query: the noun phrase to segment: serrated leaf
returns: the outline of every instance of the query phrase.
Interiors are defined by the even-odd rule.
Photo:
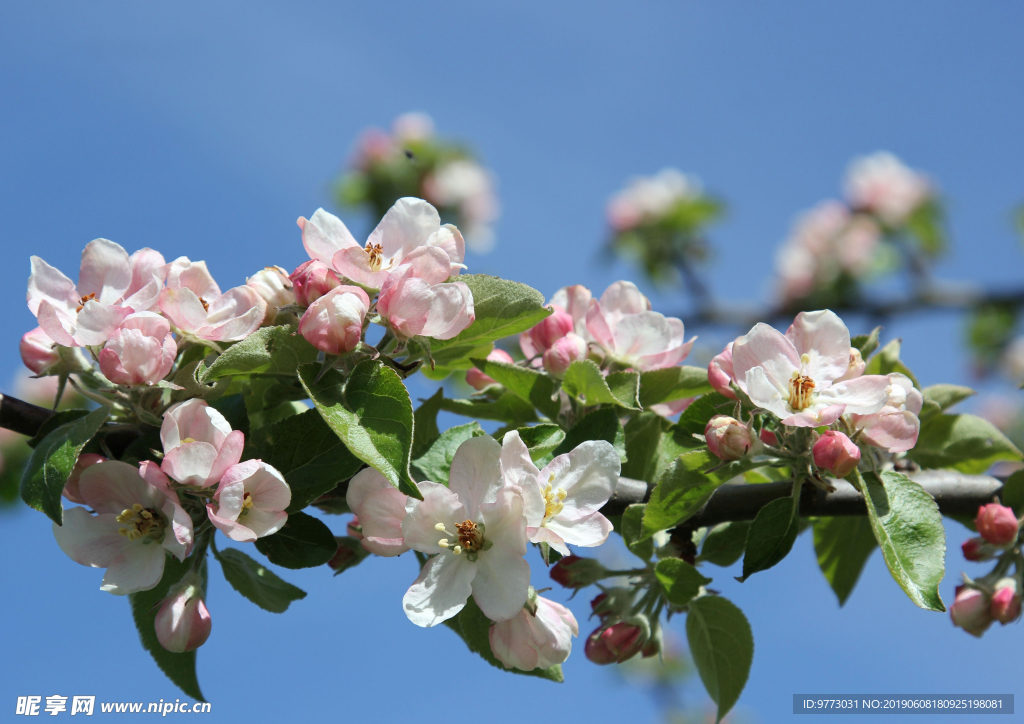
[[[704,576],[692,565],[679,558],[668,558],[658,561],[655,567],[655,575],[661,585],[670,604],[680,608],[687,605],[698,595],[701,587],[711,583],[711,579]]]
[[[882,348],[867,362],[864,373],[866,375],[886,375],[893,372],[905,374],[913,383],[916,388],[921,388],[915,376],[910,370],[900,359],[901,339],[894,339]]]
[[[562,388],[567,394],[585,405],[591,406],[601,404],[617,405],[633,410],[639,410],[638,394],[639,376],[636,372],[616,373],[615,377],[606,379],[597,365],[592,360],[578,360],[571,363],[563,378]],[[615,384],[614,390],[609,384]]]
[[[556,395],[556,384],[554,379],[545,373],[513,364],[481,359],[472,359],[473,364],[482,371],[551,419],[555,419],[559,413],[560,403]]]
[[[423,474],[422,480],[447,485],[452,460],[459,446],[468,439],[486,434],[477,422],[472,422],[464,425],[453,427],[441,434],[430,447],[425,454],[413,461],[413,465]]]
[[[157,586],[150,590],[129,594],[129,600],[133,617],[143,648],[147,650],[164,674],[187,695],[199,701],[205,701],[200,688],[196,673],[196,651],[184,653],[174,653],[164,649],[157,638],[155,628],[155,618],[161,603],[166,598],[171,587],[180,581],[194,562],[191,558],[182,563],[172,556],[167,554],[163,575]],[[206,563],[200,565],[204,591],[206,587]]]
[[[743,567],[742,582],[755,573],[773,567],[788,555],[797,537],[799,518],[798,514],[799,492],[794,496],[773,500],[759,510],[748,532]]]
[[[917,443],[907,456],[925,468],[954,468],[967,474],[979,474],[984,472],[994,463],[1000,460],[1020,460],[1022,455],[1012,442],[990,422],[977,416],[965,414],[954,415],[936,414],[922,421]]]
[[[876,326],[869,335],[858,335],[851,338],[851,346],[858,349],[861,353],[863,359],[867,360],[870,356],[879,346],[880,334],[882,330],[882,326]]]
[[[295,569],[320,566],[331,560],[337,551],[337,543],[329,528],[319,520],[302,512],[290,514],[283,528],[272,535],[256,539],[255,547],[273,563],[286,568]]]
[[[654,553],[654,543],[652,539],[648,538],[641,540],[643,512],[646,506],[642,504],[634,504],[627,507],[623,513],[619,525],[619,529],[624,543],[630,551],[645,561],[650,561]]]
[[[563,441],[553,452],[555,456],[570,452],[583,442],[590,440],[603,440],[612,444],[623,463],[627,462],[625,450],[625,435],[616,411],[610,407],[591,412],[568,431]]]
[[[723,567],[731,566],[742,556],[745,550],[748,533],[751,525],[751,521],[730,521],[718,525],[711,529],[704,539],[700,554],[697,558],[697,562],[706,562]]]
[[[497,398],[485,397],[465,399],[442,399],[441,404],[441,410],[468,417],[504,422],[511,425],[520,426],[538,419],[533,405],[512,392],[504,389]]]
[[[424,454],[440,435],[440,431],[437,425],[437,416],[442,407],[444,396],[444,390],[440,388],[430,398],[421,401],[420,406],[414,411],[414,438],[412,452],[412,459],[417,458]]]
[[[687,366],[677,366],[641,373],[639,401],[645,410],[652,405],[700,396],[714,391],[708,381],[706,368]]]
[[[343,386],[339,374],[332,371],[315,381],[321,369],[319,364],[305,365],[299,368],[299,379],[325,421],[353,455],[377,470],[403,493],[418,499],[422,497],[414,483],[409,469],[413,439],[413,410],[408,391],[395,371],[378,361],[366,360],[355,367]]]
[[[204,383],[229,376],[258,374],[271,375],[294,375],[300,365],[316,362],[319,351],[297,333],[297,324],[262,328],[233,345],[217,358],[210,367],[200,374],[199,381]]]
[[[362,462],[352,454],[315,409],[310,410],[257,429],[251,439],[255,457],[272,466],[282,473],[291,490],[291,502],[287,509],[289,513],[297,512],[354,475],[362,466]]]
[[[546,460],[560,444],[564,441],[566,434],[558,425],[543,423],[529,427],[520,427],[517,431],[528,449],[533,462],[539,464],[541,460]]]
[[[902,473],[884,472],[879,475],[870,472],[862,477],[857,473],[856,484],[864,495],[871,526],[890,573],[916,605],[929,610],[946,611],[938,590],[944,574],[945,534],[937,504],[923,488]]]
[[[843,606],[851,593],[868,559],[877,546],[869,519],[865,516],[819,517],[814,523],[814,545],[819,566],[826,579],[838,598],[840,606]]]
[[[285,581],[261,564],[237,549],[230,548],[218,552],[216,556],[221,565],[224,577],[233,588],[246,598],[265,610],[276,613],[282,613],[287,610],[291,602],[304,598],[307,594],[302,590]]]
[[[729,601],[719,596],[704,596],[690,602],[686,624],[687,638],[692,657],[709,696],[718,706],[716,722],[720,722],[736,703],[747,681],[753,657],[754,642],[750,626],[742,611]]]
[[[640,376],[638,372],[632,371],[611,372],[605,380],[618,405],[631,410],[640,410],[639,395]]]
[[[725,414],[731,414],[736,404],[735,400],[730,399],[719,393],[715,392],[701,397],[692,403],[680,416],[673,430],[673,436],[692,438],[693,434],[703,435],[708,421],[716,415]]]
[[[961,401],[977,394],[974,390],[968,387],[949,384],[937,384],[925,388],[922,393],[925,400],[933,402],[938,405],[941,411],[944,411]]]
[[[21,477],[20,491],[23,501],[31,507],[45,514],[60,526],[63,521],[61,494],[81,451],[99,430],[109,416],[110,408],[101,407],[83,416],[60,425],[47,434],[32,451]]]

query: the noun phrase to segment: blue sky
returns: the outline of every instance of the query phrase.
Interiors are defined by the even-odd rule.
[[[719,295],[741,301],[765,298],[775,250],[797,212],[837,193],[849,158],[885,147],[936,178],[947,200],[954,247],[939,273],[996,286],[1019,282],[1024,265],[1008,212],[1024,198],[1024,146],[1020,142],[1024,48],[1018,39],[1024,10],[1012,3],[682,3],[580,4],[380,3],[344,8],[335,3],[175,3],[173,7],[123,2],[11,4],[0,27],[0,285],[9,314],[0,317],[0,381],[18,371],[17,340],[34,322],[22,302],[31,252],[74,275],[82,246],[95,237],[206,261],[224,288],[269,263],[292,268],[305,259],[294,218],[331,204],[329,187],[359,130],[411,109],[430,112],[443,132],[470,140],[498,175],[503,212],[494,253],[468,259],[469,269],[523,281],[549,294],[562,285],[581,281],[598,292],[617,278],[638,278],[633,269],[601,260],[604,202],[628,177],[673,165],[697,174],[729,203],[729,217],[713,231],[716,259],[708,274]],[[657,717],[649,699],[575,653],[563,687],[491,671],[446,630],[421,630],[406,622],[399,603],[416,567],[404,558],[370,561],[334,580],[324,569],[282,573],[311,594],[281,617],[255,608],[214,575],[209,596],[215,634],[200,653],[200,676],[217,721],[412,719],[439,723],[468,715],[502,723],[537,716],[570,722]],[[742,585],[715,569],[716,586],[748,613],[757,639],[753,671],[739,706],[748,721],[789,721],[793,693],[958,694],[1015,693],[1019,627],[992,630],[981,642],[951,628],[947,617],[915,609],[889,577],[877,553],[842,612],[818,571],[807,535],[784,563]],[[102,700],[153,700],[179,697],[137,644],[126,602],[98,592],[100,572],[80,567],[59,553],[46,519],[23,510],[3,515],[0,531],[4,663],[0,665],[0,708],[27,694],[95,694]],[[892,324],[885,334],[905,338],[904,358],[924,383],[969,382],[960,328],[953,317],[928,317]],[[966,530],[951,523],[945,599],[950,600]],[[647,289],[662,312],[681,309],[679,299]],[[573,606],[582,620],[587,603],[582,596]]]

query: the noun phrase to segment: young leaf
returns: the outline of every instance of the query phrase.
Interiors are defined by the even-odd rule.
[[[566,435],[563,441],[553,452],[555,456],[570,452],[583,442],[590,440],[604,440],[612,444],[618,453],[622,462],[626,463],[624,432],[615,410],[611,408],[604,408],[592,412],[578,422]]]
[[[662,439],[664,419],[652,412],[643,412],[629,420],[624,428],[626,454],[628,459],[621,471],[622,476],[655,484],[664,468],[659,453]]]
[[[62,525],[63,515],[61,496],[65,484],[82,450],[97,432],[109,416],[110,408],[100,407],[85,415],[57,427],[44,437],[31,453],[22,475],[20,486],[21,497],[27,505],[45,514],[58,525]]]
[[[858,349],[861,353],[863,359],[867,360],[874,351],[878,348],[879,344],[880,333],[883,327],[876,326],[869,335],[859,335],[851,338],[851,346]]]
[[[995,462],[1002,460],[1020,460],[1022,455],[1012,442],[990,422],[977,416],[966,414],[953,415],[937,414],[922,421],[917,444],[907,455],[924,468],[936,468],[951,467],[968,474],[979,474],[984,472]]]
[[[155,625],[155,618],[161,604],[174,584],[178,583],[194,562],[191,558],[182,563],[172,556],[167,554],[163,576],[157,586],[152,589],[130,594],[129,599],[134,621],[139,633],[142,645],[151,655],[164,674],[187,695],[199,701],[205,701],[199,685],[196,673],[196,652],[173,653],[163,648],[156,636]],[[206,566],[201,564],[201,574],[205,590],[207,577]]]
[[[459,446],[469,439],[486,433],[476,421],[464,425],[453,427],[441,434],[438,438],[422,456],[413,461],[413,465],[422,473],[422,480],[447,485],[452,460]]]
[[[257,539],[254,546],[273,563],[286,568],[295,569],[320,566],[331,560],[337,551],[337,543],[329,528],[319,520],[302,512],[289,514],[288,520],[282,529],[272,535]]]
[[[711,529],[704,539],[700,554],[697,559],[700,562],[706,562],[723,567],[731,566],[743,555],[751,522],[747,521],[733,521],[720,524]]]
[[[409,469],[413,436],[413,413],[411,400],[407,390],[396,372],[378,361],[366,360],[355,367],[343,388],[340,382],[340,375],[330,372],[317,382],[320,364],[304,365],[299,370],[300,381],[326,422],[353,455],[377,470],[402,492],[418,499],[422,497],[412,479]]]
[[[629,550],[645,561],[649,561],[654,554],[654,543],[652,539],[648,538],[641,541],[640,537],[642,532],[642,521],[645,505],[641,504],[634,504],[627,507],[622,516],[618,527],[624,543]]]
[[[509,390],[503,390],[497,398],[445,399],[441,401],[440,408],[445,411],[468,417],[479,419],[494,420],[517,426],[521,426],[538,420],[534,406]]]
[[[742,582],[755,573],[772,567],[783,560],[792,548],[798,533],[798,517],[799,490],[795,496],[773,500],[759,510],[749,530],[746,543],[742,577],[738,580]]]
[[[316,362],[319,351],[297,333],[297,325],[264,327],[232,346],[216,359],[210,367],[200,374],[199,381],[203,383],[229,376],[258,374],[277,375],[294,375],[298,367],[304,364]]]
[[[944,411],[961,401],[970,397],[976,394],[974,390],[968,387],[949,384],[938,384],[925,388],[922,392],[925,401],[929,401],[934,403],[939,407],[940,411]]]
[[[720,722],[738,700],[748,678],[753,656],[754,643],[750,625],[740,609],[726,599],[719,596],[704,596],[690,602],[686,623],[687,638],[692,657],[709,696],[718,706],[716,722]]]
[[[640,410],[639,395],[640,375],[634,371],[611,372],[605,379],[610,390],[618,405],[631,410]]]
[[[444,398],[444,390],[440,388],[430,398],[421,401],[420,406],[414,411],[414,438],[412,452],[412,459],[418,458],[426,452],[440,434],[436,419]]]
[[[362,462],[351,453],[315,409],[310,410],[256,430],[251,439],[255,456],[274,467],[283,474],[291,490],[291,502],[286,512],[297,512],[325,493],[351,477],[362,467]]]
[[[855,472],[855,483],[864,495],[871,526],[890,573],[916,605],[929,610],[946,611],[938,590],[944,574],[945,534],[940,513],[934,499],[919,485],[903,474],[898,472],[868,473],[862,477]]]
[[[655,568],[655,575],[662,586],[669,603],[676,607],[682,607],[688,605],[699,592],[701,587],[711,583],[711,579],[707,578],[700,574],[694,566],[679,558],[667,558],[658,562]]]
[[[712,417],[722,414],[732,414],[736,401],[716,392],[701,397],[689,406],[681,415],[675,427],[674,434],[690,437],[694,434],[703,435],[708,422]]]
[[[555,419],[559,413],[560,403],[556,396],[555,380],[542,372],[512,364],[481,359],[473,359],[473,364],[482,371],[551,419]]]
[[[305,592],[283,580],[274,573],[244,553],[236,549],[230,548],[218,552],[216,556],[221,565],[224,577],[232,587],[246,598],[267,611],[278,613],[283,613],[293,601],[305,598]]]
[[[677,366],[641,373],[639,401],[645,409],[654,404],[701,396],[714,390],[708,382],[706,368],[687,366]]]
[[[531,458],[535,464],[546,459],[562,442],[565,438],[565,432],[558,426],[547,422],[530,427],[522,427],[518,429],[520,437],[529,450]]]
[[[920,390],[920,385],[914,375],[900,359],[901,339],[894,339],[876,353],[867,363],[864,373],[866,375],[885,375],[895,372],[905,374]]]
[[[866,516],[851,516],[849,517],[830,517],[818,518],[814,523],[814,545],[820,569],[839,600],[839,605],[843,606],[851,593],[870,555],[876,548],[876,543],[870,522]]]
[[[613,380],[607,380],[592,360],[578,360],[571,363],[563,378],[562,388],[567,394],[585,405],[612,404],[634,410],[640,409],[637,398],[638,388],[638,375],[634,373],[621,373]],[[616,390],[611,389],[609,385],[611,381],[615,382]]]

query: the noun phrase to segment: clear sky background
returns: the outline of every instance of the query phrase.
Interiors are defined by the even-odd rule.
[[[954,247],[940,273],[997,286],[1021,282],[1024,265],[1008,212],[1024,198],[1022,6],[1009,2],[973,4],[930,1],[899,3],[541,3],[336,3],[8,3],[0,29],[0,292],[7,314],[0,316],[0,381],[18,371],[17,339],[35,323],[23,304],[29,254],[36,253],[74,277],[82,246],[95,237],[206,261],[224,288],[269,263],[293,268],[305,259],[294,218],[332,205],[330,186],[359,131],[409,110],[430,112],[442,132],[471,141],[498,175],[503,212],[494,253],[467,259],[471,270],[523,281],[549,295],[561,285],[582,282],[598,292],[617,278],[640,280],[634,269],[601,261],[604,203],[629,176],[673,165],[698,175],[730,204],[729,218],[713,231],[716,259],[708,275],[720,296],[751,301],[767,297],[774,253],[796,213],[840,191],[841,175],[852,156],[887,148],[936,178],[947,200]],[[498,672],[470,654],[448,629],[420,630],[405,619],[399,600],[416,573],[415,560],[371,560],[335,579],[326,569],[281,572],[310,595],[280,617],[257,608],[230,589],[214,567],[208,598],[215,633],[199,654],[199,675],[216,721],[529,721],[655,721],[652,699],[584,659],[581,639],[561,686]],[[743,721],[790,721],[793,694],[1019,694],[1020,627],[993,628],[980,642],[951,627],[948,616],[917,610],[888,575],[877,552],[843,611],[816,567],[810,537],[805,534],[783,564],[740,585],[732,571],[711,570],[716,587],[746,612],[757,644],[751,676],[737,709]],[[105,701],[154,701],[181,697],[139,646],[126,602],[98,591],[101,572],[73,564],[55,545],[47,519],[23,508],[0,516],[0,647],[0,712],[12,718],[17,695],[92,694]],[[947,315],[891,324],[886,335],[905,337],[904,358],[924,383],[970,382],[959,324]],[[948,603],[963,563],[958,548],[968,531],[952,522],[943,596]],[[681,299],[646,288],[661,311],[682,309]],[[572,603],[586,635],[587,596]],[[689,690],[694,704],[706,700],[698,684]],[[534,584],[547,579],[534,560]],[[340,534],[344,519],[327,520]]]

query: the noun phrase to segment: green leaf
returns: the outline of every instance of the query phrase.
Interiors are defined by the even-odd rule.
[[[59,427],[79,419],[88,415],[90,411],[86,409],[70,409],[55,412],[42,423],[34,436],[28,439],[27,443],[30,448],[35,449],[48,435]]]
[[[565,432],[558,425],[543,423],[530,427],[521,427],[517,430],[522,440],[529,450],[531,458],[535,464],[547,459],[566,437]]]
[[[473,364],[482,371],[551,419],[555,419],[559,414],[560,403],[556,395],[555,379],[542,372],[512,364],[482,359],[473,359]]]
[[[619,530],[624,543],[629,550],[645,561],[649,561],[654,553],[654,543],[652,539],[648,538],[641,540],[643,512],[646,506],[642,504],[634,504],[627,507],[620,519]]]
[[[291,490],[291,502],[287,509],[289,513],[297,512],[354,475],[362,466],[362,462],[351,453],[315,409],[310,410],[256,430],[251,439],[255,457],[272,466],[282,473]]]
[[[459,426],[453,427],[441,434],[424,455],[413,461],[413,465],[424,475],[420,479],[444,485],[448,484],[449,473],[452,460],[459,446],[468,439],[486,434],[476,421]]]
[[[922,392],[925,401],[935,403],[938,407],[940,411],[944,411],[961,401],[970,397],[976,394],[974,390],[968,387],[949,384],[938,384],[925,388]]]
[[[675,527],[699,511],[719,486],[756,465],[748,456],[722,466],[719,459],[704,448],[679,455],[667,469],[653,490],[644,515],[644,537],[649,537],[659,531]],[[713,472],[704,472],[714,467],[718,468]]]
[[[867,363],[864,373],[866,375],[886,375],[893,372],[905,374],[919,390],[920,386],[914,375],[900,359],[901,339],[894,339],[878,351]]]
[[[649,408],[651,405],[699,396],[714,391],[708,381],[706,368],[687,366],[678,366],[645,372],[640,374],[640,390],[639,401],[644,408]]]
[[[210,402],[210,406],[222,414],[233,430],[240,430],[248,437],[250,433],[250,422],[248,417],[244,394],[239,393],[222,396]]]
[[[60,425],[47,434],[31,453],[21,478],[20,489],[22,499],[29,506],[45,514],[60,526],[64,520],[61,496],[65,484],[82,450],[97,432],[109,416],[110,408],[100,407],[85,415]]]
[[[657,563],[655,569],[655,575],[662,586],[669,603],[676,607],[682,607],[688,605],[698,595],[701,587],[711,583],[711,579],[707,578],[700,574],[694,566],[679,558],[666,558]]]
[[[722,414],[732,414],[736,401],[716,392],[711,394],[706,394],[695,401],[681,414],[673,432],[673,436],[685,436],[692,440],[692,434],[703,435],[708,422],[712,417]],[[699,446],[700,442],[694,441]]]
[[[700,562],[707,562],[724,568],[733,565],[744,553],[749,529],[751,525],[751,521],[732,521],[719,524],[710,530],[704,540],[700,554],[697,559]]]
[[[878,348],[879,344],[880,334],[882,330],[882,326],[876,326],[869,335],[859,335],[851,338],[851,346],[858,349],[861,353],[863,359],[867,360],[874,351]]]
[[[337,551],[337,543],[329,528],[319,520],[303,512],[291,513],[288,520],[282,529],[272,535],[257,539],[254,546],[273,563],[286,568],[295,569],[320,566],[331,560]]]
[[[621,460],[625,463],[625,435],[616,411],[611,408],[604,408],[592,412],[578,422],[573,428],[569,430],[561,444],[552,452],[555,456],[570,452],[583,442],[590,440],[604,440],[612,444],[619,454]]]
[[[638,393],[639,375],[635,373],[617,373],[615,380],[605,378],[596,364],[590,360],[578,360],[571,363],[563,378],[562,388],[567,394],[585,405],[591,406],[601,404],[619,405],[632,410],[639,410]],[[614,390],[609,386],[610,382],[615,384]]]
[[[687,638],[692,657],[709,696],[718,706],[716,722],[720,722],[736,703],[746,683],[752,663],[754,644],[750,626],[744,614],[731,602],[719,596],[704,596],[690,602],[686,624]]]
[[[1022,455],[1012,442],[990,422],[977,416],[966,414],[953,415],[945,414],[936,414],[922,421],[917,444],[907,455],[924,468],[953,468],[968,474],[979,474],[984,472],[994,463],[1000,460],[1020,460]]]
[[[294,375],[300,365],[316,362],[319,351],[297,333],[297,325],[263,327],[241,341],[233,345],[217,358],[213,363],[199,378],[199,382],[207,382],[229,376],[258,374],[275,375]]]
[[[460,613],[444,623],[462,638],[470,650],[478,655],[493,666],[502,670],[517,674],[541,678],[560,683],[564,681],[561,665],[556,665],[543,670],[539,668],[529,671],[524,671],[514,668],[506,669],[502,663],[495,658],[492,652],[489,639],[489,630],[492,623],[480,610],[471,596]]]
[[[855,482],[864,494],[871,526],[890,573],[916,605],[922,608],[941,612],[946,610],[938,590],[944,574],[945,535],[940,513],[934,499],[919,485],[902,473],[884,472],[879,475],[868,473]]]
[[[1000,497],[1002,504],[1013,509],[1018,518],[1024,516],[1024,470],[1018,470],[1009,476],[1005,482]]]
[[[440,388],[429,398],[421,401],[420,406],[414,411],[414,435],[413,446],[411,455],[413,459],[417,458],[423,455],[440,435],[440,431],[437,425],[437,415],[442,408],[444,397],[444,390]]]
[[[155,628],[155,618],[161,604],[174,584],[178,583],[192,565],[193,558],[182,562],[167,554],[163,575],[157,586],[149,590],[130,594],[129,599],[134,621],[139,633],[142,646],[148,651],[164,674],[187,695],[199,701],[205,701],[200,688],[196,673],[196,651],[184,653],[174,653],[164,649],[157,638]],[[206,563],[200,565],[204,591],[206,588]]]
[[[451,340],[431,340],[431,354],[436,366],[451,369],[469,369],[472,365],[469,358],[486,357],[494,341],[528,330],[551,313],[544,305],[544,298],[541,293],[524,284],[484,275],[459,275],[456,281],[467,284],[473,295],[475,322]]]
[[[839,600],[839,605],[843,606],[851,593],[870,555],[876,548],[876,543],[870,522],[866,516],[850,516],[848,517],[828,517],[818,518],[814,523],[814,545],[820,569]]]
[[[783,560],[792,548],[798,533],[798,517],[799,489],[794,496],[772,500],[759,510],[749,530],[745,550],[741,583],[755,573],[772,567]]]
[[[627,461],[623,466],[621,472],[622,476],[655,484],[664,468],[659,454],[661,446],[664,422],[663,418],[651,412],[645,412],[635,416],[627,422],[624,430]]]
[[[442,410],[468,417],[504,422],[513,425],[520,426],[538,419],[533,405],[509,390],[503,390],[497,398],[486,397],[466,399],[444,399],[440,402]]]
[[[299,369],[299,379],[323,418],[352,454],[378,471],[403,493],[418,499],[422,497],[412,479],[409,468],[413,438],[413,410],[408,391],[395,371],[378,361],[366,360],[355,367],[344,386],[340,385],[340,374],[328,372],[319,382],[314,381],[320,370],[319,364],[305,365]]]
[[[256,375],[248,378],[244,386],[244,392],[241,396],[244,401],[244,413],[250,426],[255,429],[276,422],[289,416],[303,412],[307,407],[298,401],[307,397],[306,393],[298,383],[297,379],[277,376],[262,376]],[[228,395],[217,400],[232,398],[237,395]]]
[[[246,598],[265,610],[276,613],[282,613],[287,610],[291,602],[306,597],[305,592],[283,580],[274,573],[241,551],[231,548],[217,552],[216,556],[221,565],[224,577],[232,587]]]

